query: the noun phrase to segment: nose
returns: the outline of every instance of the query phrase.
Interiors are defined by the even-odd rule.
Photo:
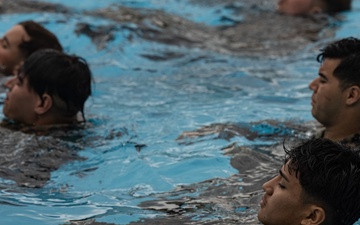
[[[277,176],[268,181],[264,183],[262,187],[266,194],[271,195],[272,195],[274,188],[274,184],[276,184],[276,179],[279,177]]]
[[[318,86],[319,80],[321,78],[317,77],[319,78],[315,78],[309,85],[309,89],[313,91],[316,91]]]

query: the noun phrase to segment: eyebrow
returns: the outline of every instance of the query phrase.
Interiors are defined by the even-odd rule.
[[[281,171],[281,168],[279,171],[280,176],[286,180],[288,183],[289,181],[289,180],[285,174]]]

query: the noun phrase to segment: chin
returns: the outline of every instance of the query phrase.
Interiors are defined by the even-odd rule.
[[[260,214],[258,214],[258,220],[262,223],[260,224],[266,225],[267,224],[266,221],[263,220]]]
[[[263,218],[264,217],[263,214],[263,209],[261,208],[258,213],[257,216],[258,220],[263,223],[262,217]]]
[[[9,118],[9,116],[7,111],[4,105],[3,111],[3,115],[7,118]]]

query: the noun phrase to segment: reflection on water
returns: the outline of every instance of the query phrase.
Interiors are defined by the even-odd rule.
[[[261,185],[277,171],[282,162],[282,142],[285,137],[288,143],[307,137],[314,126],[310,112],[310,92],[307,85],[317,74],[318,64],[315,59],[318,49],[336,38],[358,34],[359,0],[354,0],[354,10],[343,15],[343,19],[320,16],[296,18],[279,15],[274,12],[274,1],[254,0],[205,0],[170,1],[149,0],[132,1],[122,0],[91,1],[49,0],[44,4],[19,0],[3,2],[0,32],[4,32],[20,20],[31,19],[39,21],[58,35],[67,52],[79,54],[89,61],[95,78],[94,95],[87,103],[85,112],[89,122],[80,129],[59,130],[44,134],[16,131],[4,127],[0,129],[1,136],[0,195],[2,223],[7,224],[186,224],[256,224],[259,199],[262,195]]]

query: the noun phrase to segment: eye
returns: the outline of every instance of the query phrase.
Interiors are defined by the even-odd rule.
[[[0,43],[2,47],[6,49],[8,47],[7,44],[3,38],[1,40],[0,38]]]
[[[278,182],[278,186],[282,189],[286,189],[286,188],[283,184],[279,183]]]
[[[321,76],[319,78],[319,82],[322,83],[326,83],[327,81],[327,79]]]

